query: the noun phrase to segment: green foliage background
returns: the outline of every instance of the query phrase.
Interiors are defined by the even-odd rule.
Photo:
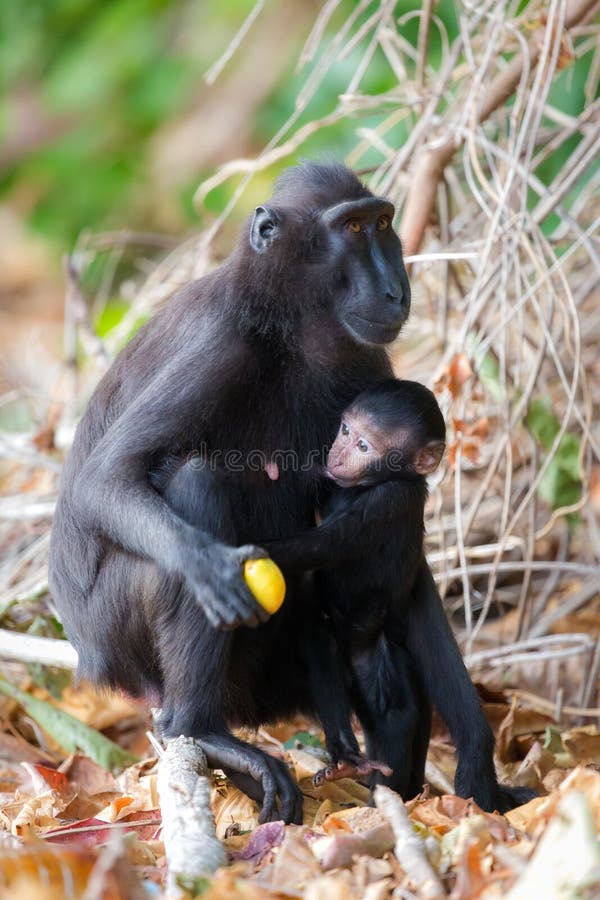
[[[203,83],[203,74],[227,46],[253,5],[254,0],[29,0],[0,4],[0,139],[6,147],[0,154],[0,200],[8,203],[32,228],[46,236],[62,253],[83,229],[155,227],[155,212],[150,199],[155,191],[150,156],[154,138],[200,103],[211,91]],[[306,0],[285,3],[296,50],[274,88],[268,92],[251,122],[249,154],[260,150],[289,115],[307,72],[296,72],[297,56],[321,4],[315,0],[308,3],[312,15],[306,16]],[[334,107],[337,94],[345,89],[364,49],[360,43],[352,54],[337,62],[301,121],[325,114]],[[585,79],[591,60],[591,52],[567,68],[553,85],[552,103],[569,115],[583,108]],[[328,153],[343,156],[355,142],[356,126],[375,123],[350,118],[314,136],[302,150],[302,156]],[[177,214],[170,228],[181,233],[201,222],[190,200],[199,181],[211,172],[198,168],[184,185],[178,185],[172,198]],[[380,52],[369,65],[362,91],[378,94],[394,88],[395,77]],[[541,165],[537,175],[548,184],[579,139],[575,137]],[[25,140],[7,153],[15,139],[15,122],[26,116],[30,130],[48,129],[44,140]],[[455,3],[444,0],[435,9],[453,39],[458,30]],[[229,183],[208,197],[207,213],[219,213],[231,193]],[[442,52],[438,30],[431,31],[430,62],[435,66]],[[354,0],[345,0],[338,10],[330,35],[355,7]],[[419,19],[412,17],[403,28],[403,36],[416,46]],[[259,15],[268,18],[283,0],[272,0]],[[421,8],[418,2],[399,3],[398,14]],[[402,125],[392,137],[400,146],[407,136]],[[244,97],[230,97],[243,116]],[[373,9],[368,8],[361,17],[365,20]],[[294,14],[304,8],[303,18]],[[236,66],[236,57],[227,65]]]

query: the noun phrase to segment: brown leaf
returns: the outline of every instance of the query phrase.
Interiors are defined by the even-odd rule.
[[[115,823],[108,823],[104,820],[94,817],[59,827],[45,832],[44,839],[54,844],[64,844],[79,843],[92,846],[106,843],[116,829],[119,833],[136,833],[139,840],[154,840],[161,826],[161,815],[159,809],[151,811],[140,811],[134,812]]]
[[[332,834],[340,832],[352,833],[353,830],[346,820],[334,814],[330,814],[323,823],[323,828],[326,834]]]
[[[356,900],[356,894],[344,880],[339,876],[326,875],[312,880],[308,885],[304,896],[304,900]]]
[[[464,385],[473,375],[473,371],[466,353],[459,353],[454,356],[449,365],[444,368],[434,384],[434,391],[440,392],[447,387],[454,399],[462,393],[462,389]]]
[[[282,820],[274,822],[269,822],[258,826],[251,835],[244,849],[235,854],[234,858],[242,860],[247,860],[258,866],[271,852],[274,848],[279,846],[283,842],[285,833],[285,826]]]
[[[517,706],[516,698],[513,698],[512,702],[499,726],[496,738],[496,750],[501,762],[511,762],[518,758],[516,751],[515,739],[520,736],[543,732],[547,725],[552,724],[552,720],[548,715],[537,710]]]
[[[2,896],[36,898],[36,900],[47,900],[69,896],[74,897],[84,897],[91,874],[98,861],[96,854],[84,847],[62,848],[48,846],[45,842],[27,844],[27,848],[15,851],[4,850],[0,859],[0,882],[3,888]],[[98,896],[102,896],[103,900],[117,900],[128,895],[119,889],[117,877],[110,870],[106,875],[103,883],[98,884]]]
[[[335,813],[335,822],[339,824],[338,830],[346,830],[354,833],[371,830],[386,823],[387,821],[380,811],[374,807],[366,806],[356,807],[340,810]],[[328,832],[327,821],[324,824],[324,830]],[[344,825],[349,826],[344,829]]]
[[[79,753],[69,756],[60,767],[60,771],[64,773],[70,781],[74,782],[91,797],[97,794],[115,791],[117,786],[114,776],[89,758]]]
[[[393,849],[395,841],[394,834],[390,825],[386,823],[368,831],[350,834],[341,832],[315,840],[312,845],[313,851],[321,863],[322,868],[327,871],[331,869],[350,866],[355,856],[365,855],[378,858],[388,851]]]
[[[471,422],[465,420],[452,417],[452,425],[455,433],[460,432],[463,436],[468,437],[478,438],[483,441],[488,437],[489,431],[489,421],[487,416],[483,416],[476,420]]]
[[[32,441],[37,450],[41,452],[47,452],[55,449],[55,433],[61,414],[61,408],[57,403],[49,407],[45,423],[32,438]]]
[[[457,880],[455,887],[450,896],[452,900],[476,900],[488,883],[481,866],[481,850],[477,843],[473,843],[468,846],[463,854],[458,866]]]
[[[454,795],[444,795],[417,803],[411,813],[411,818],[422,823],[436,833],[442,834],[454,829],[461,819],[472,816],[481,816],[485,821],[490,833],[496,840],[513,841],[516,837],[514,830],[503,815],[487,813],[480,809],[472,799],[464,799]]]
[[[448,444],[446,452],[446,457],[450,466],[455,469],[459,448],[461,451],[461,457],[476,466],[480,461],[481,447],[481,443],[479,439],[471,438],[463,438],[459,441],[452,441]]]
[[[529,787],[539,791],[542,785],[543,780],[547,773],[554,767],[555,763],[554,755],[549,750],[545,749],[539,741],[535,741],[528,752],[525,758],[521,763],[512,780],[516,784],[522,786]]]
[[[575,762],[600,766],[600,736],[594,726],[589,726],[586,728],[577,728],[562,733],[561,737],[564,745],[570,753]]]
[[[272,891],[292,896],[303,896],[305,888],[311,879],[321,874],[321,869],[307,842],[307,836],[312,833],[304,826],[288,826],[283,843],[277,852],[270,876],[270,886]]]

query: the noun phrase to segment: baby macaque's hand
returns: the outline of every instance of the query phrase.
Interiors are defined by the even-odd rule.
[[[318,771],[313,777],[313,783],[317,788],[327,782],[332,782],[346,778],[358,779],[367,776],[373,772],[378,771],[388,778],[391,775],[393,770],[385,763],[374,761],[361,757],[351,760],[340,760]]]

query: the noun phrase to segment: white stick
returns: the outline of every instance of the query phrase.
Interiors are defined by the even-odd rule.
[[[226,862],[225,849],[217,837],[210,805],[210,784],[206,756],[198,744],[191,738],[181,736],[167,742],[164,753],[159,759],[157,783],[162,817],[162,833],[167,863],[167,895],[173,898],[184,896],[177,883],[178,876],[196,877],[209,875]]]
[[[414,885],[420,897],[430,900],[439,900],[446,897],[446,893],[436,873],[428,860],[424,842],[415,831],[405,806],[399,795],[383,785],[379,785],[375,787],[374,796],[376,806],[389,822],[394,833],[396,843],[394,852],[400,865]]]
[[[68,669],[76,669],[78,661],[78,656],[76,651],[68,641],[50,638],[32,636],[10,631],[5,629],[0,629],[0,658],[10,659],[25,663],[36,663]]]

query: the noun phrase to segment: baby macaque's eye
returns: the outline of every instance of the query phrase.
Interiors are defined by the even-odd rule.
[[[349,433],[349,429],[346,423],[342,423],[341,427],[341,431],[342,435],[347,436]]]
[[[368,445],[363,439],[359,439],[357,443],[357,448],[358,448],[360,452],[365,453],[369,450]]]

